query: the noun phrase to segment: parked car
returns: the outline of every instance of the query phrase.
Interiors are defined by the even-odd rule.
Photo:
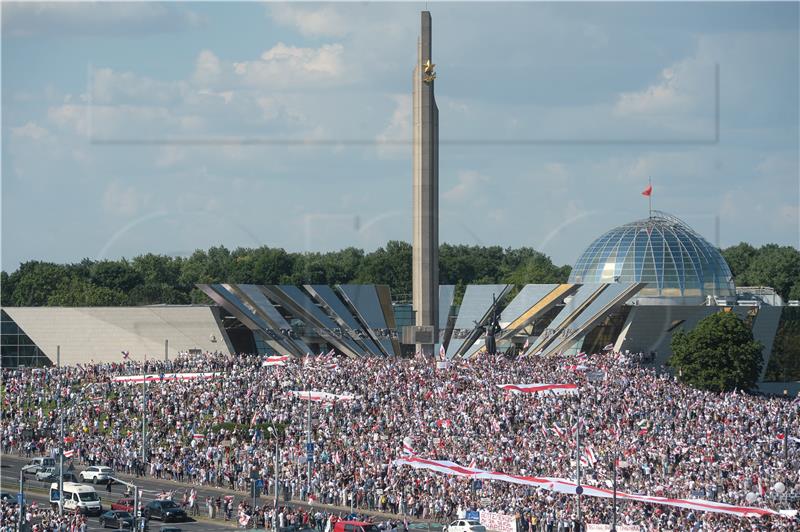
[[[16,497],[9,493],[5,492],[0,492],[0,501],[10,503],[15,503],[16,501]]]
[[[182,532],[182,529],[180,528],[168,526],[163,526],[160,528],[160,532]]]
[[[375,524],[361,521],[342,520],[336,522],[334,525],[334,532],[379,532],[378,528]]]
[[[113,471],[110,467],[104,466],[90,466],[79,475],[82,482],[88,482],[90,481],[95,484],[99,482],[105,482],[113,476]]]
[[[134,499],[130,497],[125,497],[119,499],[115,502],[110,505],[112,510],[117,510],[131,512],[131,514],[134,510]],[[140,502],[140,510],[144,507]]]
[[[462,519],[454,521],[449,525],[447,527],[447,532],[486,532],[486,528],[477,521],[473,520]]]
[[[144,517],[148,519],[159,519],[165,522],[172,521],[184,521],[188,520],[188,516],[184,510],[174,502],[170,500],[154,500],[145,506],[143,512]]]
[[[48,467],[42,468],[36,472],[35,477],[37,481],[50,481],[55,480],[58,478],[55,467]]]
[[[21,468],[22,474],[29,474],[33,475],[39,472],[41,469],[49,467],[55,467],[55,460],[51,457],[37,457],[32,459],[31,459],[29,463]]]
[[[103,528],[109,527],[114,528],[132,528],[133,517],[128,511],[110,510],[100,515],[99,521]]]

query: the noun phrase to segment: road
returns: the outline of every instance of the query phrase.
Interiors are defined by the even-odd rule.
[[[208,519],[204,500],[210,496],[214,498],[234,495],[234,515],[237,504],[245,497],[250,503],[253,499],[242,492],[205,486],[201,487],[175,481],[139,477],[118,473],[117,477],[138,486],[142,491],[145,504],[154,499],[163,491],[172,491],[176,502],[180,501],[184,493],[194,487],[198,496],[200,517],[192,522],[177,524],[181,529],[194,532],[221,530],[229,530],[237,527],[234,522],[226,522],[222,519]],[[30,460],[13,455],[3,454],[0,458],[0,477],[3,492],[14,494],[18,493],[20,468]],[[26,500],[48,504],[47,492],[50,484],[36,481],[32,476],[26,476],[25,484]],[[97,486],[97,490],[102,500],[103,507],[108,508],[111,503],[124,496],[125,486],[120,484],[113,484],[111,493],[106,492],[106,486]],[[317,504],[311,505],[301,501],[292,501],[281,505],[307,508],[312,507],[326,511],[344,514],[350,513],[348,508]],[[434,522],[414,519],[413,528],[440,531],[442,526]],[[374,511],[358,510],[359,513],[371,515],[378,521],[394,519],[398,520],[397,516]],[[257,501],[258,505],[273,504],[274,498],[262,496]],[[90,519],[90,530],[101,530],[97,517]],[[153,520],[149,531],[157,531],[161,523]],[[75,473],[79,473],[84,467],[76,464]]]

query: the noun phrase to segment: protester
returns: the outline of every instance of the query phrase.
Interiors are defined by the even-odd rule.
[[[252,472],[268,486],[273,486],[275,445],[269,428],[278,432],[280,488],[297,497],[309,487],[316,502],[446,521],[471,510],[491,510],[517,516],[525,531],[571,529],[577,516],[577,497],[495,481],[484,481],[479,490],[469,479],[390,465],[403,454],[403,439],[409,436],[415,454],[506,474],[576,478],[576,430],[581,427],[581,450],[591,449],[594,459],[581,468],[582,484],[607,487],[617,457],[618,490],[674,498],[696,498],[731,504],[796,510],[800,505],[800,449],[796,442],[799,404],[783,399],[737,393],[719,394],[695,390],[638,363],[638,357],[607,352],[580,358],[563,356],[511,359],[483,356],[439,370],[424,359],[320,359],[265,366],[261,355],[182,354],[176,360],[95,364],[42,371],[4,368],[3,451],[28,456],[49,453],[58,446],[55,398],[61,392],[69,442],[79,462],[109,466],[120,472],[249,492]],[[798,521],[781,517],[749,519],[635,502],[620,503],[616,516],[620,524],[639,525],[642,530],[739,530],[756,526],[766,530],[797,530]],[[233,501],[206,501],[208,515],[290,522],[302,514],[264,508],[261,516],[245,503],[235,513]],[[315,445],[311,479],[305,465],[308,404],[298,389],[355,397],[351,400],[312,403],[312,439]],[[187,381],[157,380],[146,385],[111,382],[114,376],[140,374],[142,370],[155,376],[175,372],[219,373],[215,378]],[[572,395],[513,393],[497,387],[505,383],[574,383],[581,393]],[[583,523],[610,523],[612,510],[611,500],[581,497]],[[141,463],[141,431],[143,392],[147,398],[147,460]],[[332,527],[328,516],[313,517],[317,530]],[[587,381],[587,372],[602,378]]]

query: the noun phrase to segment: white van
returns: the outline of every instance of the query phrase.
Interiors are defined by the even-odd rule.
[[[63,506],[65,511],[73,511],[77,508],[82,514],[93,515],[100,515],[102,512],[102,507],[99,496],[93,486],[87,486],[82,484],[69,482],[63,482]],[[59,503],[58,482],[51,483],[49,500],[51,504],[56,507]]]

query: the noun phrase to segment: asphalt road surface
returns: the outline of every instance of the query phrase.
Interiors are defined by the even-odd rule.
[[[174,500],[179,503],[184,493],[194,487],[197,492],[200,513],[199,518],[185,523],[175,523],[174,525],[188,532],[227,530],[238,527],[235,521],[226,522],[222,519],[208,519],[205,500],[209,496],[215,498],[228,495],[234,496],[234,517],[238,503],[245,498],[252,504],[252,498],[241,492],[205,486],[201,487],[175,481],[154,479],[149,477],[138,477],[122,474],[114,474],[120,479],[131,483],[143,490],[143,500],[145,504],[154,499],[163,491],[172,491]],[[14,495],[18,492],[20,468],[28,463],[29,459],[3,453],[0,457],[0,479],[2,483],[2,491]],[[26,501],[36,501],[40,504],[49,504],[47,492],[51,483],[39,482],[31,475],[26,475],[25,482]],[[125,496],[125,485],[113,484],[109,493],[104,485],[95,486],[101,499],[104,510],[109,509],[111,503]],[[325,505],[310,505],[301,501],[292,501],[288,503],[281,501],[279,505],[305,508],[312,507],[326,511],[344,514],[348,514],[350,509]],[[412,528],[440,531],[442,525],[415,520]],[[358,513],[373,515],[376,521],[397,520],[397,516],[362,510]],[[97,517],[91,517],[89,531],[102,530]],[[272,505],[274,501],[273,497],[261,496],[257,501],[258,505]],[[157,532],[163,523],[152,519],[149,528],[149,532]],[[75,464],[76,475],[87,466]]]

